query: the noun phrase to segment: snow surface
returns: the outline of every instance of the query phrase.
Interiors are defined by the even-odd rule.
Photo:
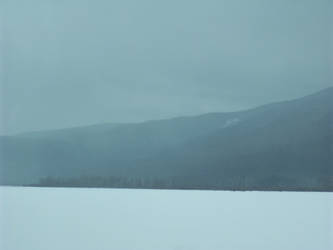
[[[81,189],[0,187],[0,250],[7,250],[332,250],[333,244],[332,218],[333,202],[333,193],[240,192],[208,191],[129,190],[125,189]]]

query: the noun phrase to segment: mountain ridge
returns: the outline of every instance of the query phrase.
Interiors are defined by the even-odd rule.
[[[74,126],[65,128],[47,129],[29,131],[17,133],[9,135],[1,135],[0,137],[15,136],[25,136],[27,135],[47,132],[59,132],[69,130],[81,129],[90,128],[97,128],[107,126],[131,125],[135,125],[155,122],[159,122],[179,120],[186,119],[196,118],[214,115],[225,114],[230,114],[249,111],[249,110],[253,110],[263,108],[267,106],[277,105],[281,103],[292,102],[297,101],[301,99],[319,95],[322,93],[333,92],[333,85],[332,87],[328,87],[311,94],[300,97],[293,99],[288,99],[269,103],[246,109],[234,111],[218,112],[211,112],[194,115],[190,115],[178,116],[169,118],[157,119],[152,119],[144,121],[136,122],[120,122],[122,123],[114,122],[97,123],[86,125]]]
[[[278,188],[282,190],[333,190],[332,178],[333,130],[332,121],[333,101],[333,86],[314,94],[293,100],[273,103],[242,111],[221,113],[211,113],[195,116],[181,117],[130,124],[106,124],[52,131],[45,131],[4,137],[0,137],[0,144],[3,157],[1,171],[4,175],[0,180],[2,184],[27,185],[31,184],[38,185],[41,179],[53,178],[52,185],[69,186],[71,182],[80,183],[79,179],[84,178],[80,186],[87,186],[87,178],[106,176],[122,179],[122,187],[131,186],[127,179],[135,179],[137,184],[153,178],[160,181],[160,185],[169,188],[198,188],[256,190],[270,190]],[[104,186],[117,187],[117,185],[108,183]],[[96,181],[95,186],[102,185]],[[159,188],[158,184],[153,187]]]

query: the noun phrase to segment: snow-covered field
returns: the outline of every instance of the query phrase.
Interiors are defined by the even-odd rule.
[[[172,191],[150,190],[102,189],[29,188],[0,187],[0,250],[7,250],[333,250],[333,193],[234,192],[212,191]]]

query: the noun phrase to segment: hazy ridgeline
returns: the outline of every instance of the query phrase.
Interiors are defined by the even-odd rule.
[[[196,189],[267,190],[333,191],[332,164],[333,144],[333,88],[328,88],[318,93],[295,100],[271,104],[240,112],[222,113],[211,113],[205,115],[129,124],[108,124],[60,130],[29,133],[12,136],[0,137],[0,144],[3,157],[1,167],[1,183],[7,185],[17,185],[99,187]]]

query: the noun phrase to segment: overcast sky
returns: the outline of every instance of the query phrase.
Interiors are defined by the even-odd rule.
[[[332,37],[333,13],[332,0],[171,0],[165,1],[155,0],[3,0],[0,7],[2,11],[1,42],[0,134],[5,134],[36,130],[68,127],[107,122],[132,122],[220,111],[231,111],[249,108],[275,101],[300,97],[332,85]]]

